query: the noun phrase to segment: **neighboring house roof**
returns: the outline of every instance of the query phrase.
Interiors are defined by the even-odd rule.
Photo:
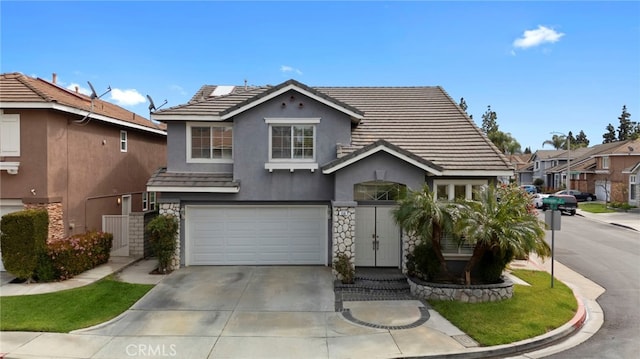
[[[180,120],[185,121],[221,121],[289,90],[298,91],[349,115],[356,125],[352,132],[351,150],[357,150],[382,139],[425,160],[449,174],[471,175],[491,172],[495,175],[511,175],[514,167],[443,89],[438,86],[408,87],[309,87],[294,80],[290,80],[274,87],[239,87],[222,96],[207,96],[216,88],[209,85],[203,86],[189,103],[153,113],[152,118],[162,121]]]
[[[640,173],[640,160],[639,162],[632,166],[624,169],[622,172],[622,173],[629,174]]]
[[[532,155],[531,160],[533,161],[538,160],[542,160],[542,161],[551,159],[557,157],[567,151],[565,150],[538,150]]]
[[[233,181],[232,174],[204,173],[181,173],[167,172],[166,168],[160,168],[153,174],[147,184],[147,190],[154,192],[206,192],[229,193],[235,193],[239,192],[239,182]]]
[[[596,157],[600,157],[614,155],[629,154],[635,152],[632,150],[628,150],[631,148],[636,150],[638,155],[640,155],[640,141],[636,140],[634,145],[634,141],[628,141],[614,142],[595,145],[591,147],[585,147],[577,149],[571,151],[571,171],[584,172],[593,172],[596,167]],[[565,163],[560,165],[547,169],[547,173],[561,172],[565,170],[568,165]]]
[[[602,151],[595,155],[597,157],[609,156],[626,155],[640,155],[640,138],[635,140],[617,141],[605,144],[611,146],[607,148],[607,151]]]
[[[166,135],[166,125],[156,123],[114,104],[97,98],[93,100],[93,105],[90,97],[64,88],[40,78],[34,78],[18,73],[0,74],[0,108],[23,109],[52,109],[75,114],[79,116],[88,116],[92,119],[159,134]]]

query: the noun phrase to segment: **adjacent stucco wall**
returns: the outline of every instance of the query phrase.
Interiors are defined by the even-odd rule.
[[[146,183],[153,172],[166,163],[166,136],[154,135],[126,128],[128,139],[128,152],[120,152],[120,128],[93,120],[81,126],[72,122],[82,117],[51,110],[23,110],[17,111],[5,110],[5,113],[20,113],[21,156],[16,158],[2,158],[6,161],[20,161],[18,175],[10,175],[2,170],[0,191],[3,199],[18,199],[27,204],[45,205],[51,203],[61,203],[65,235],[81,233],[89,229],[101,229],[101,218],[103,214],[120,214],[122,209],[117,202],[118,197],[128,194],[132,196],[132,211],[141,211],[141,192],[146,190]]]
[[[404,184],[409,188],[413,190],[419,190],[422,186],[425,180],[425,172],[421,169],[414,166],[390,154],[381,151],[336,172],[335,177],[335,201],[353,201],[353,195],[354,185],[358,183],[380,180]],[[383,174],[383,178],[377,178],[376,171],[380,174]]]

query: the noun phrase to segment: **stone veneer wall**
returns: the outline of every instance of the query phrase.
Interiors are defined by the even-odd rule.
[[[48,213],[49,218],[48,233],[48,241],[62,239],[66,238],[66,229],[64,224],[63,213],[63,208],[62,203],[58,202],[59,203],[25,204],[25,209],[45,209]]]
[[[467,286],[463,285],[441,284],[435,283],[419,282],[408,278],[407,280],[410,286],[411,294],[419,298],[429,300],[458,301],[467,303],[493,302],[511,298],[513,294],[513,283],[507,278],[503,278],[503,283],[483,285],[471,285]]]
[[[177,218],[179,224],[180,222],[180,203],[161,203],[159,207],[159,211],[160,215],[164,214],[173,216]],[[176,234],[176,251],[172,260],[171,266],[170,270],[176,270],[180,268],[180,253],[181,249],[180,244],[180,225]]]
[[[352,267],[355,268],[355,227],[356,223],[355,212],[355,207],[347,206],[333,206],[332,225],[332,236],[333,240],[332,257],[332,261],[342,254],[346,255],[350,260]],[[333,274],[337,279],[341,279],[336,271],[332,270]]]

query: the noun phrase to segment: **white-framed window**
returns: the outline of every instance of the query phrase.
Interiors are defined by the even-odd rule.
[[[156,209],[156,192],[143,192],[142,195],[142,210],[145,211],[152,211]]]
[[[638,187],[637,176],[633,174],[629,176],[629,199],[632,200],[636,200],[637,194],[637,185]]]
[[[300,118],[296,119],[288,118],[264,118],[269,127],[268,131],[269,139],[269,150],[268,162],[264,167],[270,170],[277,169],[309,169],[314,170],[317,168],[316,157],[316,145],[317,125],[320,121],[320,118]]]
[[[233,133],[232,124],[224,123],[187,123],[187,162],[196,163],[205,163],[209,162],[226,163],[233,163]]]
[[[437,200],[454,200],[459,198],[472,199],[474,192],[480,189],[480,187],[488,184],[488,180],[469,180],[462,179],[458,180],[434,180],[434,187],[433,189]]]
[[[609,167],[609,158],[608,156],[604,156],[603,158],[602,156],[602,169],[608,169]]]
[[[122,130],[121,132],[120,130],[120,151],[123,152],[127,152],[128,146],[128,140],[127,131]]]
[[[20,114],[5,114],[3,110],[0,110],[0,157],[20,157]]]

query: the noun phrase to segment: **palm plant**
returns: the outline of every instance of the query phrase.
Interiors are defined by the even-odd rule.
[[[546,144],[553,146],[556,150],[566,147],[566,144],[567,140],[565,135],[558,135],[554,134],[551,140],[545,140],[542,144],[542,148]]]
[[[497,187],[491,186],[482,187],[476,194],[476,200],[466,200],[459,203],[461,208],[456,219],[455,228],[457,234],[465,241],[474,247],[473,254],[464,268],[465,284],[471,284],[471,270],[487,256],[491,255],[492,260],[498,261],[499,274],[514,256],[523,257],[533,251],[541,257],[547,257],[550,253],[550,248],[544,240],[544,225],[537,217],[528,197],[515,185],[508,186],[502,185]]]
[[[441,271],[445,276],[449,277],[449,272],[441,248],[441,240],[444,233],[450,233],[453,229],[452,213],[455,211],[455,207],[449,202],[440,202],[435,199],[434,194],[426,183],[420,191],[410,191],[405,198],[399,201],[399,205],[393,211],[393,216],[400,227],[410,235],[420,239],[424,243],[430,240],[434,252],[440,264]]]

